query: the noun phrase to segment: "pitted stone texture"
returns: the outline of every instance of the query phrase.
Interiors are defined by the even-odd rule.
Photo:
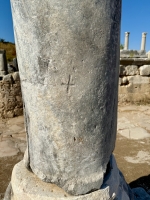
[[[115,0],[100,1],[90,0],[73,0],[67,1],[57,0],[33,1],[27,0],[25,1],[11,0],[14,23],[18,62],[20,69],[20,77],[22,81],[22,88],[24,100],[29,154],[29,158],[28,163],[35,174],[41,179],[47,182],[55,183],[69,193],[75,195],[84,194],[92,190],[99,189],[103,181],[103,177],[111,154],[114,148],[116,136],[116,120],[119,54],[120,16],[121,0]]]
[[[130,65],[126,66],[126,75],[129,76],[137,75],[138,73],[138,67],[135,65]]]
[[[67,193],[56,185],[50,183],[46,183],[37,178],[37,176],[30,172],[26,169],[23,162],[22,161],[16,165],[15,166],[12,173],[11,183],[12,187],[12,192],[11,199],[8,200],[67,200],[65,199],[72,200],[106,200],[110,199],[109,192],[109,186],[104,189],[98,190],[89,194],[78,196],[72,196]]]
[[[145,76],[149,76],[150,74],[150,65],[144,65],[139,68],[140,72],[140,75]]]
[[[131,78],[129,75],[128,79],[129,83],[138,84],[142,85],[143,84],[149,84],[150,82],[150,81],[149,77],[143,77],[139,75],[135,76],[131,76]]]

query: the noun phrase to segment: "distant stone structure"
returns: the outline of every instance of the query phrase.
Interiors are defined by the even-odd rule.
[[[0,50],[0,79],[2,79],[3,75],[6,75],[7,73],[7,64],[6,55],[6,51],[1,49]]]
[[[145,51],[146,43],[146,37],[147,33],[145,32],[143,32],[142,35],[141,47],[141,51]]]
[[[2,80],[0,82],[0,118],[10,118],[24,114],[23,113],[23,107],[21,90],[19,74],[18,72],[14,72],[14,73],[6,75],[4,75]]]
[[[119,103],[133,103],[137,102],[146,103],[150,103],[150,57],[148,52],[147,55],[145,50],[146,42],[146,35],[145,31],[142,35],[141,49],[139,51],[135,50],[128,50],[130,49],[125,50],[125,49],[120,51],[120,63],[119,84]]]
[[[125,32],[125,39],[124,46],[124,50],[128,50],[129,46],[129,38],[130,32]]]
[[[24,114],[23,113],[23,108],[22,99],[21,88],[20,83],[19,72],[15,72],[18,71],[12,65],[8,64],[7,65],[6,55],[6,51],[4,50],[0,50],[0,118],[10,118]]]

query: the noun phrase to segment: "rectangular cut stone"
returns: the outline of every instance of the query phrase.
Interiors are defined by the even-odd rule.
[[[139,68],[140,72],[140,75],[145,76],[149,76],[150,74],[150,65],[144,65]]]
[[[125,70],[126,68],[126,75],[129,76],[137,75],[138,73],[138,66],[136,65],[130,65],[126,66]]]
[[[91,191],[99,189],[103,183],[103,179],[110,157],[115,145],[116,133],[117,99],[118,84],[119,48],[120,22],[121,0],[72,0],[68,1],[56,0],[47,0],[43,1],[37,0],[29,0],[23,1],[11,0],[14,23],[16,45],[19,68],[25,109],[26,127],[28,142],[28,150],[26,156],[26,164],[38,177],[44,181],[54,183],[72,195],[76,195],[85,194]]]

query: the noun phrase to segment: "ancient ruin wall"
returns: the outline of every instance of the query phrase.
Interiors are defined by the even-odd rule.
[[[119,101],[120,105],[122,103],[150,103],[150,59],[148,58],[120,58],[120,64],[119,83]]]
[[[20,83],[19,72],[14,72],[14,73],[3,76],[2,80],[0,80],[0,118],[10,118],[24,114],[23,113],[23,108],[21,90]]]

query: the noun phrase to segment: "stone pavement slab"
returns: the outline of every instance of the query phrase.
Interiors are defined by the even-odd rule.
[[[13,156],[17,155],[19,152],[24,153],[24,152],[26,148],[26,135],[24,125],[24,120],[23,116],[19,116],[11,119],[5,120],[1,119],[0,122],[0,157]]]

